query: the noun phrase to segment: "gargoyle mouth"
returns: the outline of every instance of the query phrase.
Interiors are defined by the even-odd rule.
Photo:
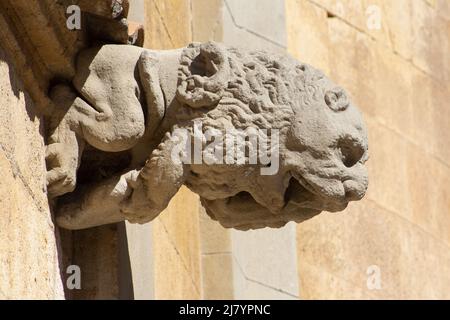
[[[305,205],[310,204],[316,200],[317,200],[317,196],[309,184],[303,179],[299,179],[296,177],[292,176],[289,181],[289,185],[285,192],[285,206],[289,204],[294,204],[301,207],[305,207]],[[318,208],[313,208],[316,209]]]
[[[292,174],[288,187],[285,192],[285,207],[292,205],[300,208],[304,208],[322,211],[339,211],[345,209],[348,203],[349,202],[342,202],[331,199],[325,197],[319,192],[307,181],[302,177],[296,174]]]

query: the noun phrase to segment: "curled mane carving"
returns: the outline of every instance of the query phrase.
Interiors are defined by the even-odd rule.
[[[268,128],[281,129],[289,125],[294,113],[298,112],[300,105],[311,106],[313,101],[317,99],[321,90],[320,81],[324,76],[321,72],[286,55],[270,55],[262,51],[253,51],[247,52],[234,48],[230,48],[211,42],[203,44],[194,43],[190,45],[183,51],[180,64],[178,82],[177,99],[188,107],[196,109],[209,108],[205,116],[204,110],[197,113],[206,124],[218,128],[213,123],[225,118],[237,129],[244,129],[251,125],[260,128]]]

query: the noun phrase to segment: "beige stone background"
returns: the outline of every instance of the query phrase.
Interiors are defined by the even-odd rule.
[[[131,0],[130,19],[145,24],[146,47],[157,49],[181,47],[192,41],[218,40],[229,44],[288,53],[321,69],[348,91],[363,113],[369,130],[370,158],[368,163],[370,178],[369,192],[361,202],[352,204],[344,213],[334,214],[325,213],[299,225],[291,224],[279,230],[264,230],[245,233],[223,229],[205,216],[196,195],[183,188],[164,213],[149,225],[137,226],[126,223],[70,233],[55,228],[46,197],[44,181],[45,173],[43,123],[8,58],[0,48],[0,165],[2,177],[0,181],[0,299],[30,298],[41,299],[77,298],[170,299],[264,298],[269,299],[377,299],[450,298],[450,2],[445,0]],[[80,265],[82,272],[82,290],[65,290],[66,268],[70,263]],[[374,269],[379,270],[380,288],[376,289],[366,286]],[[380,29],[371,29],[375,10],[379,10]]]

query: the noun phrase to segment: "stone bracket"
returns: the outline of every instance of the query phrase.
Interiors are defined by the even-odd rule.
[[[75,73],[75,58],[78,52],[94,41],[142,45],[144,35],[142,26],[130,23],[126,19],[129,8],[129,0],[38,0],[34,1],[24,0],[1,0],[0,5],[0,42],[14,65],[16,71],[35,104],[38,114],[51,114],[52,104],[47,95],[50,86],[57,81],[70,81]],[[66,26],[67,17],[66,10],[69,5],[78,5],[82,13],[82,25],[81,30],[69,30]]]

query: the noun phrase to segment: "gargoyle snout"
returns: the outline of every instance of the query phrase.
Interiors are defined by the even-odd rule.
[[[364,196],[366,192],[367,188],[367,184],[359,183],[353,180],[348,180],[343,183],[343,184],[345,192],[345,199],[348,201],[356,201],[361,200]]]

